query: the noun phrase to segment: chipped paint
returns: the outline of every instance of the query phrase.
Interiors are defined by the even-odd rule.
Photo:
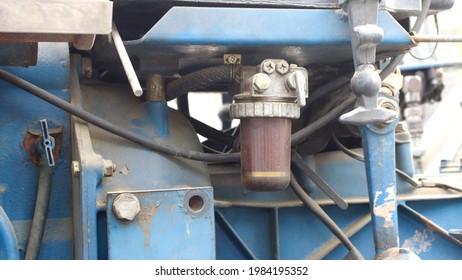
[[[385,219],[383,226],[385,228],[389,228],[394,227],[394,220],[393,216],[395,215],[396,211],[396,199],[395,186],[390,186],[385,190],[385,194],[381,191],[377,191],[375,195],[373,209],[374,215]]]
[[[149,247],[151,238],[150,237],[151,223],[152,217],[158,209],[159,205],[155,205],[157,206],[142,206],[140,212],[137,217],[137,221],[140,227],[144,233],[145,240],[144,241],[144,245],[145,247]]]
[[[129,168],[127,166],[123,166],[119,171],[122,175],[127,176],[128,176],[129,172]]]
[[[433,232],[433,231],[425,229],[421,232],[417,229],[414,234],[411,238],[405,240],[402,246],[404,248],[408,248],[413,252],[416,254],[425,253],[430,251],[432,246],[432,243],[435,239]]]

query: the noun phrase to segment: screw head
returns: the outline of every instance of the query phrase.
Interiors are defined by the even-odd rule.
[[[136,196],[130,193],[122,193],[116,197],[113,203],[112,208],[113,212],[117,219],[124,221],[133,221],[139,213],[141,209],[139,200]]]
[[[282,60],[283,61],[279,61],[276,65],[276,69],[278,73],[282,74],[286,74],[289,70],[289,65],[286,61]]]
[[[235,64],[237,61],[237,57],[233,56],[229,56],[227,59],[228,63],[233,64]]]
[[[271,83],[271,80],[267,74],[262,73],[258,73],[253,76],[253,88],[258,92],[262,92],[266,90],[270,87]]]
[[[109,177],[113,175],[113,174],[116,170],[116,165],[110,160],[104,160],[104,177]]]
[[[274,72],[275,70],[276,65],[275,64],[273,61],[265,61],[262,66],[263,71],[267,73],[268,74],[270,74]]]

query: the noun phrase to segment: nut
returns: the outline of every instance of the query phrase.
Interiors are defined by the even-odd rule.
[[[274,72],[275,71],[275,67],[276,67],[274,62],[272,61],[265,61],[262,66],[263,71],[267,73],[268,74],[270,74]]]
[[[110,160],[104,160],[104,177],[111,177],[116,170],[116,165]]]
[[[80,163],[77,161],[72,161],[71,169],[73,177],[77,177],[79,176],[81,171],[80,167]]]
[[[126,221],[133,221],[140,211],[141,210],[140,205],[138,198],[134,195],[130,193],[122,193],[116,197],[113,203],[112,208],[114,214],[119,220]]]
[[[82,67],[82,76],[87,79],[90,79],[92,76],[92,60],[89,58],[85,57],[81,59]]]
[[[262,92],[266,90],[270,87],[271,83],[271,80],[267,74],[262,73],[258,73],[253,76],[253,85],[254,89],[258,92]]]
[[[286,61],[282,60],[280,61],[276,64],[276,69],[278,73],[282,74],[286,74],[289,70],[289,65]]]

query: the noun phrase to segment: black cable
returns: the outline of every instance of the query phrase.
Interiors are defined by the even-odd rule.
[[[290,182],[291,187],[306,207],[316,215],[325,226],[334,234],[349,251],[355,255],[357,259],[364,259],[363,257],[345,234],[338,226],[324,211],[303,189],[296,179],[292,172]]]
[[[227,146],[233,146],[235,141],[235,137],[233,137],[233,136],[218,130],[188,115],[184,115],[191,123],[198,134],[205,137],[218,143],[224,144]]]
[[[40,88],[4,70],[0,69],[0,78],[20,88],[45,101],[83,120],[116,135],[138,144],[144,147],[154,151],[188,159],[209,162],[225,163],[226,162],[238,162],[240,159],[240,153],[220,154],[210,154],[194,151],[190,151],[153,141],[147,138],[137,134],[127,129],[122,128],[94,115],[87,112],[76,106],[71,104]]]
[[[301,129],[292,135],[291,142],[292,147],[296,146],[313,133],[319,129],[327,125],[334,120],[340,115],[351,105],[358,99],[354,96],[350,96],[347,100],[344,101],[339,105],[325,114],[325,115],[314,121],[305,127]]]
[[[332,129],[331,128],[332,141],[333,139],[335,145],[343,152],[354,159],[359,161],[364,162],[364,157],[350,150],[343,145],[338,139]],[[395,172],[399,175],[407,182],[412,186],[415,187],[420,187],[420,184],[414,180],[407,174],[401,170],[399,169],[395,169]]]
[[[54,167],[48,165],[48,161],[44,157],[40,162],[40,168],[37,195],[34,213],[25,255],[25,260],[34,260],[38,259],[43,238],[46,224],[51,193],[53,170],[54,172]]]
[[[298,153],[294,153],[291,160],[293,164],[299,168],[321,191],[325,194],[339,207],[343,210],[347,210],[348,206],[347,202],[339,195],[335,191],[329,184],[325,181],[313,170],[304,162],[302,158]]]

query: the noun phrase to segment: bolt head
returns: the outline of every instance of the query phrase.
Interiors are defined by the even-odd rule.
[[[116,165],[110,160],[104,160],[104,177],[109,177],[113,175],[113,174],[116,170]]]
[[[79,161],[72,161],[71,168],[72,173],[73,177],[77,177],[79,176],[81,171],[80,166],[80,165]]]
[[[122,221],[133,221],[140,211],[141,211],[139,199],[134,195],[130,193],[122,193],[116,197],[113,203],[112,209],[114,214],[116,218]]]
[[[272,61],[265,61],[262,66],[263,71],[268,74],[270,74],[274,72],[276,67],[275,63]]]
[[[286,74],[289,70],[289,64],[285,61],[281,60],[283,61],[279,61],[276,65],[276,69],[278,73],[282,74]]]
[[[262,92],[266,90],[270,87],[271,83],[271,80],[267,74],[262,73],[258,73],[253,76],[253,85],[254,89],[258,92]]]
[[[227,59],[228,63],[233,64],[237,62],[237,57],[233,56],[229,56]]]

